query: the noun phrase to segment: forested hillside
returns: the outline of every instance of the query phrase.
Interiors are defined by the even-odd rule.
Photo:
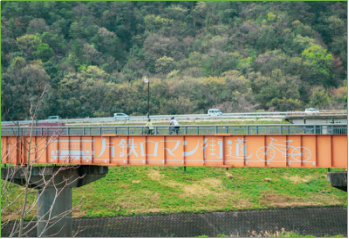
[[[2,120],[28,118],[31,106],[36,106],[38,97],[45,91],[38,114],[39,119],[58,114],[62,117],[111,116],[115,112],[123,112],[132,115],[145,115],[147,111],[147,89],[141,78],[150,77],[150,96],[151,114],[168,114],[201,113],[212,107],[220,108],[224,112],[263,110],[303,110],[308,106],[324,109],[343,109],[347,104],[347,2],[1,2],[1,28],[2,32],[1,51]]]

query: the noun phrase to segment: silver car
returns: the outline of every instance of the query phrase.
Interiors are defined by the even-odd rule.
[[[130,118],[130,116],[124,113],[114,113],[114,120],[129,120]]]
[[[209,109],[208,112],[208,116],[213,117],[222,116],[222,112],[218,109]]]
[[[47,120],[45,121],[50,122],[60,122],[61,121],[61,117],[59,116],[49,116]]]
[[[318,110],[314,108],[306,108],[305,111],[306,114],[310,115],[315,114],[319,114],[320,113],[319,110]]]

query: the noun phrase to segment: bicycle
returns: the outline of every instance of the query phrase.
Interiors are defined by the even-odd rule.
[[[152,129],[148,129],[150,128],[146,127],[144,128],[143,129],[142,134],[145,135],[154,135],[154,130]]]
[[[179,132],[179,127],[171,126],[169,128],[169,134],[172,135],[173,134],[177,134],[178,136]]]
[[[275,157],[276,151],[282,153],[283,157],[291,156],[294,161],[292,162],[307,162],[311,157],[311,151],[307,148],[303,146],[294,147],[289,144],[293,141],[291,140],[284,141],[287,143],[286,147],[282,144],[277,144],[272,142],[277,141],[277,140],[271,137],[271,141],[268,146],[264,146],[258,149],[256,153],[257,159],[264,162],[266,160],[268,165]],[[287,153],[288,149],[292,149],[291,153]],[[288,165],[290,165],[292,160],[288,160]],[[315,162],[311,162],[314,164],[315,166]],[[265,158],[268,157],[268,159]]]

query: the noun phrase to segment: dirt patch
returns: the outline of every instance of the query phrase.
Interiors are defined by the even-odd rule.
[[[193,183],[181,183],[173,181],[161,181],[160,183],[169,187],[170,187],[184,191],[177,196],[182,199],[188,199],[190,198],[194,199],[198,199],[196,203],[196,209],[200,210],[199,204],[203,203],[202,204],[202,210],[214,210],[214,208],[220,209],[225,207],[229,205],[234,205],[234,208],[239,209],[244,209],[252,206],[250,199],[242,196],[240,191],[234,190],[236,191],[226,190],[223,186],[221,179],[211,178],[207,178]]]
[[[119,186],[124,189],[129,188],[129,185],[127,184],[122,184],[124,185]]]
[[[319,205],[325,205],[329,206],[330,205],[332,206],[343,205],[343,201],[339,200],[338,198],[333,195],[328,195],[319,194],[311,196],[311,201],[314,201],[319,203]]]
[[[153,180],[156,181],[160,181],[163,177],[164,179],[164,175],[160,174],[161,173],[155,170],[150,170],[149,174],[148,172],[148,177]]]
[[[141,193],[142,197],[149,197],[153,195],[155,193],[152,191],[147,189],[143,189],[142,191],[141,189]]]
[[[154,201],[160,200],[159,199],[159,194],[156,192],[152,197],[151,199]]]
[[[191,184],[184,183],[180,183],[173,181],[163,181],[161,182],[162,184],[170,187],[179,189],[183,190],[183,195],[182,193],[181,197],[204,197],[217,192],[216,191],[216,189],[220,189],[222,187],[222,183],[221,180],[212,178],[208,178]],[[215,190],[211,190],[210,188],[214,188]]]
[[[207,196],[211,194],[211,191],[205,187],[201,185],[197,184],[193,184],[191,185],[187,185],[183,188],[185,195],[182,196],[188,196],[186,195],[193,197],[203,197]]]
[[[259,200],[259,204],[274,207],[279,207],[283,208],[283,207],[304,206],[314,206],[323,205],[323,203],[314,201],[312,200],[310,201],[303,198],[290,196],[286,195],[277,194],[277,192],[275,191],[265,191],[267,192],[262,192],[262,193]]]
[[[251,208],[252,206],[252,204],[250,200],[248,199],[238,199],[237,198],[236,203],[234,206],[238,209],[242,209]]]
[[[294,183],[307,183],[311,181],[311,179],[313,179],[316,177],[313,175],[308,175],[304,177],[300,177],[299,175],[295,175],[288,177],[283,177],[288,180],[289,180]]]
[[[139,209],[132,211],[137,214],[150,213],[159,213],[164,212],[167,210],[156,208],[148,208],[144,209]]]
[[[218,188],[222,186],[222,184],[221,180],[213,178],[208,178],[201,181],[206,184],[207,184],[212,187]]]
[[[173,181],[170,180],[166,182],[161,182],[162,184],[173,188],[179,188],[177,187],[181,188],[187,185],[183,183],[180,183]]]

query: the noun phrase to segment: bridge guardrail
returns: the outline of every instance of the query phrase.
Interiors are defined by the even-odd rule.
[[[255,112],[249,113],[251,112],[241,113],[225,113],[221,116],[215,117],[211,117],[206,114],[198,114],[176,115],[151,115],[150,118],[160,120],[169,120],[173,116],[179,119],[211,119],[242,118],[283,118],[287,116],[308,116],[312,114],[307,114],[303,111],[290,111],[286,112]],[[77,123],[81,122],[82,123],[109,122],[113,122],[117,121],[112,117],[94,118],[87,118],[63,119],[59,122],[70,123]],[[314,114],[315,115],[330,115],[347,114],[347,111],[343,110],[338,110],[336,111],[321,111],[320,114]],[[1,124],[4,125],[9,125],[14,123],[19,124],[24,124],[33,123],[29,120],[25,120],[23,121],[2,121]],[[130,121],[140,121],[148,119],[146,116],[130,116]],[[37,123],[48,122],[53,122],[48,120],[38,120]]]
[[[302,124],[298,125],[288,125],[274,124],[272,125],[184,125],[179,128],[178,134],[183,135],[203,135],[224,134],[247,135],[259,135],[296,134],[347,134],[347,124],[335,124],[307,125]],[[128,135],[145,135],[149,134],[148,128],[144,126],[79,126],[57,127],[1,127],[1,135],[6,136],[27,136],[31,135],[35,136],[66,135],[103,135],[107,134]],[[173,126],[154,126],[153,135],[165,135],[176,134]]]

